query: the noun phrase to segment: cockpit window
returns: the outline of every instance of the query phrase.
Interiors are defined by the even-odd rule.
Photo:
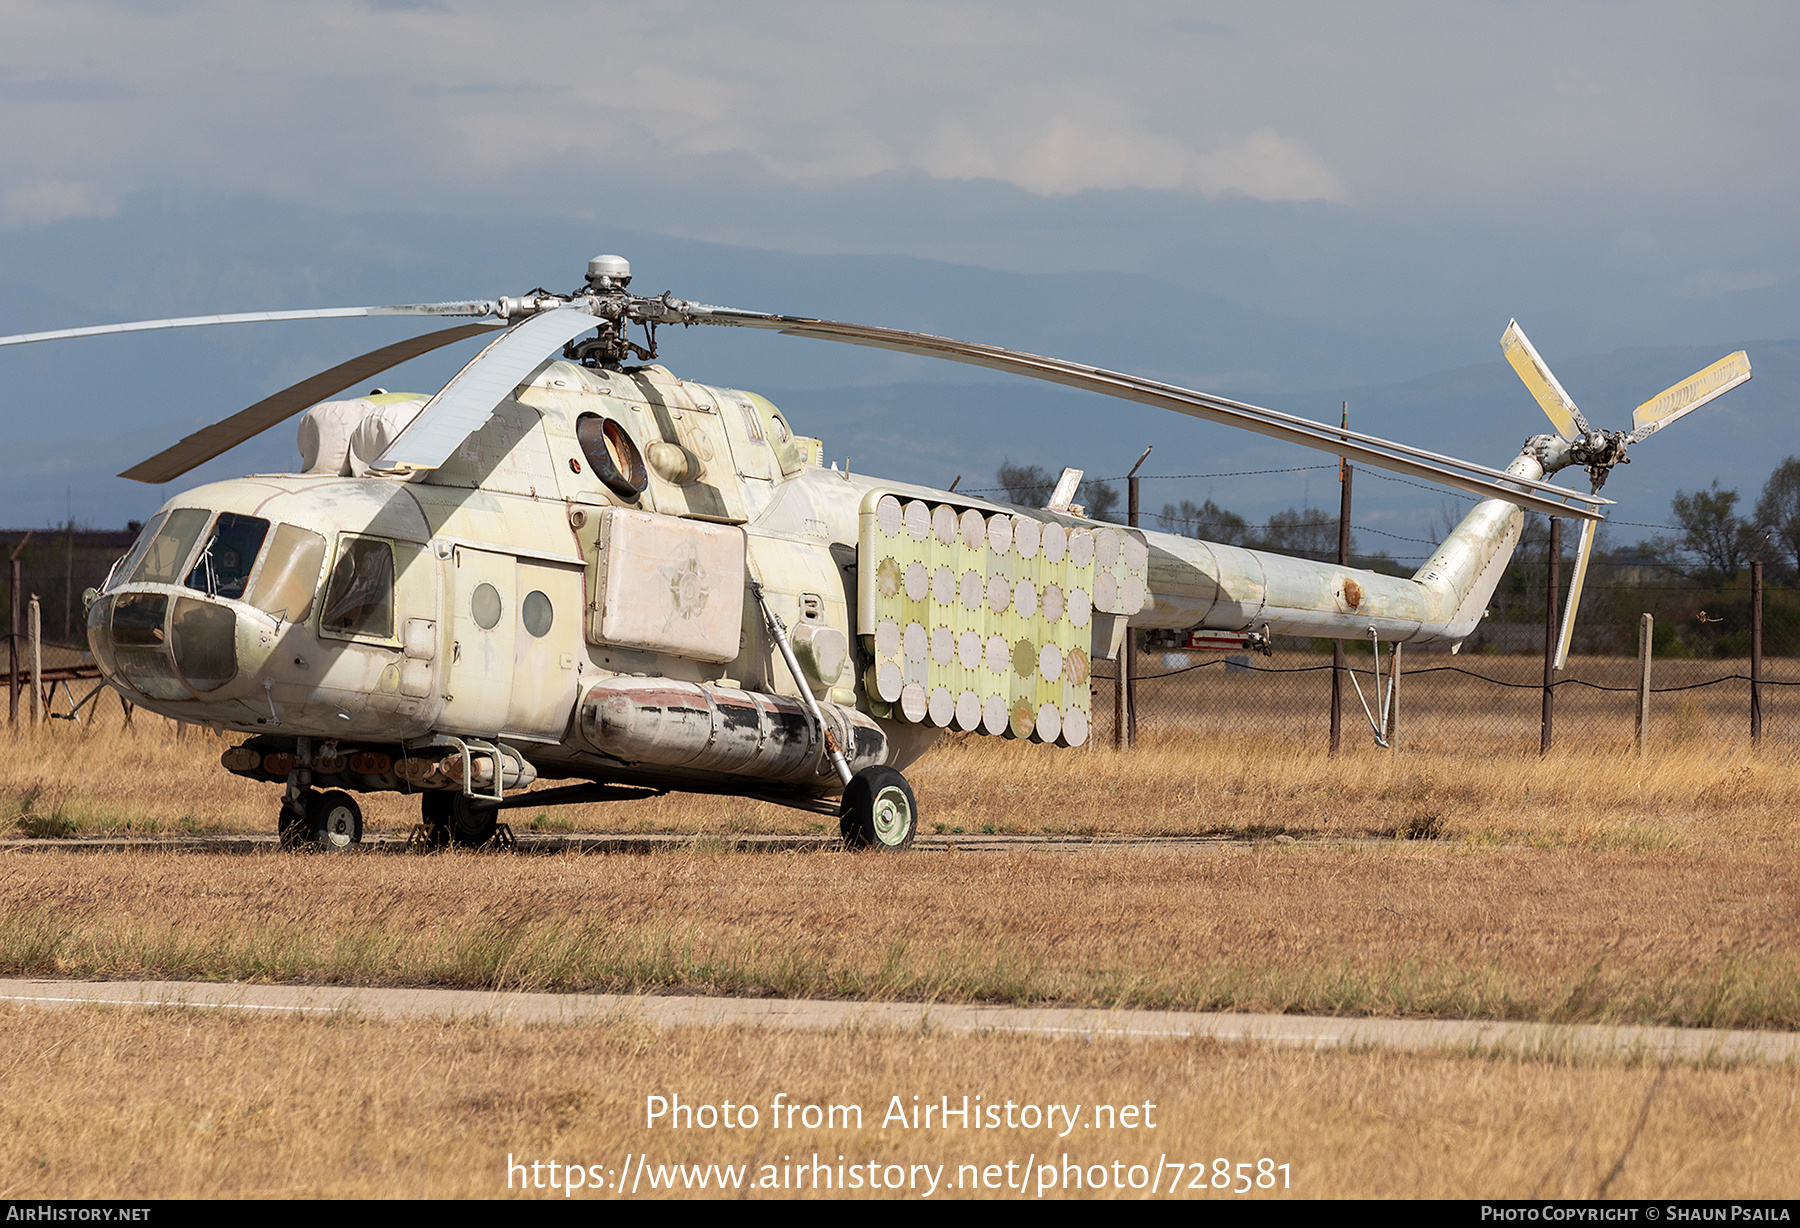
[[[204,509],[179,509],[171,511],[151,541],[141,560],[129,576],[132,582],[173,584],[178,583],[188,559],[211,514]]]
[[[167,513],[158,513],[140,532],[130,551],[109,575],[108,591],[129,579],[158,535]]]
[[[382,540],[344,537],[328,588],[321,620],[321,630],[342,635],[364,635],[386,638],[393,637],[393,610],[394,569],[391,546]]]
[[[260,518],[221,512],[211,533],[186,578],[186,586],[213,596],[234,599],[242,598],[270,523]]]
[[[250,604],[287,622],[304,623],[309,619],[327,544],[319,534],[287,524],[279,524],[246,599]]]

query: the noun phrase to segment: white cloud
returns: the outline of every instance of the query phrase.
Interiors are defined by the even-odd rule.
[[[117,211],[116,198],[91,183],[59,179],[39,181],[10,190],[0,197],[0,229],[29,229],[71,219],[113,216]]]
[[[1342,203],[1349,198],[1344,186],[1330,166],[1304,141],[1265,127],[1251,132],[1241,140],[1208,153],[1195,156],[1188,169],[1188,182],[1210,196],[1234,191],[1259,200],[1324,200]]]
[[[1196,190],[1210,197],[1234,192],[1261,200],[1346,200],[1348,194],[1338,176],[1306,142],[1265,127],[1206,151],[1148,125],[1138,111],[1105,83],[1093,82],[1075,90],[1064,82],[1054,90],[1011,91],[993,98],[975,114],[941,114],[913,150],[913,164],[938,179],[1000,179],[1040,195],[1061,196],[1092,189]]]

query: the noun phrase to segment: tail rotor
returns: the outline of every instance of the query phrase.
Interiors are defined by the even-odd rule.
[[[1548,417],[1566,446],[1564,464],[1579,464],[1589,472],[1592,493],[1598,493],[1614,466],[1628,462],[1627,448],[1751,378],[1750,364],[1744,351],[1733,353],[1647,400],[1634,411],[1631,432],[1596,430],[1589,423],[1514,320],[1510,322],[1501,339],[1504,355]],[[1565,667],[1598,522],[1590,520],[1583,525],[1574,572],[1569,586],[1554,665],[1558,671]],[[1551,470],[1562,465],[1546,466],[1546,478]]]

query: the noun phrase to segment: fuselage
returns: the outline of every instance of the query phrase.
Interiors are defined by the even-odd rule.
[[[441,467],[420,481],[361,475],[353,454],[312,443],[314,473],[253,476],[196,488],[167,502],[89,608],[89,641],[107,679],[128,699],[169,716],[228,730],[392,751],[471,738],[514,746],[542,776],[649,783],[770,781],[802,795],[835,792],[839,782],[813,741],[782,757],[777,742],[798,738],[794,701],[805,687],[869,761],[903,765],[925,750],[942,726],[871,702],[872,636],[858,616],[858,573],[872,500],[884,495],[987,518],[1015,517],[1081,534],[1094,527],[1080,517],[993,503],[822,466],[819,443],[796,435],[778,409],[757,395],[681,381],[659,367],[607,372],[559,361],[545,366]],[[1146,594],[1119,617],[1134,628],[1207,629],[1418,642],[1461,640],[1478,621],[1518,538],[1523,515],[1511,503],[1481,502],[1411,579],[1154,532],[1119,529],[1147,553]],[[747,587],[760,581],[771,611],[812,653],[796,679]],[[667,715],[686,703],[713,724],[696,735]],[[1110,656],[1119,639],[1095,618],[1092,654]],[[628,705],[637,733],[602,725]],[[1535,479],[1543,467],[1526,454],[1509,471]]]

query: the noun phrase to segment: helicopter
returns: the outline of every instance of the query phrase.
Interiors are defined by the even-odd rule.
[[[1090,735],[1092,661],[1115,658],[1134,629],[1267,651],[1275,635],[1457,645],[1478,623],[1521,534],[1525,509],[1585,521],[1560,647],[1565,654],[1608,475],[1630,446],[1751,377],[1741,350],[1643,403],[1629,432],[1593,429],[1513,321],[1502,349],[1554,424],[1500,470],[1126,373],[926,334],[633,294],[628,260],[595,256],[576,290],[483,300],[169,318],[0,337],[0,346],[201,325],[392,315],[462,321],[352,358],[191,435],[121,475],[160,485],[298,413],[301,470],[211,483],[169,498],[87,601],[87,642],[108,684],[134,704],[189,723],[250,735],[221,756],[226,771],[285,786],[275,826],[284,847],[347,850],[362,842],[361,792],[397,791],[421,797],[418,842],[473,847],[510,839],[502,811],[691,791],[742,795],[836,817],[846,847],[899,852],[914,842],[920,807],[903,771],[948,730],[1080,747]],[[1046,508],[1019,507],[843,470],[761,395],[682,379],[657,361],[657,329],[677,324],[749,328],[943,358],[1158,406],[1469,492],[1482,498],[1410,578],[1090,520],[1071,500],[1081,473],[1068,469]],[[328,401],[409,358],[486,333],[498,334],[436,394],[373,391]],[[1571,464],[1588,470],[1587,494],[1546,480]]]

